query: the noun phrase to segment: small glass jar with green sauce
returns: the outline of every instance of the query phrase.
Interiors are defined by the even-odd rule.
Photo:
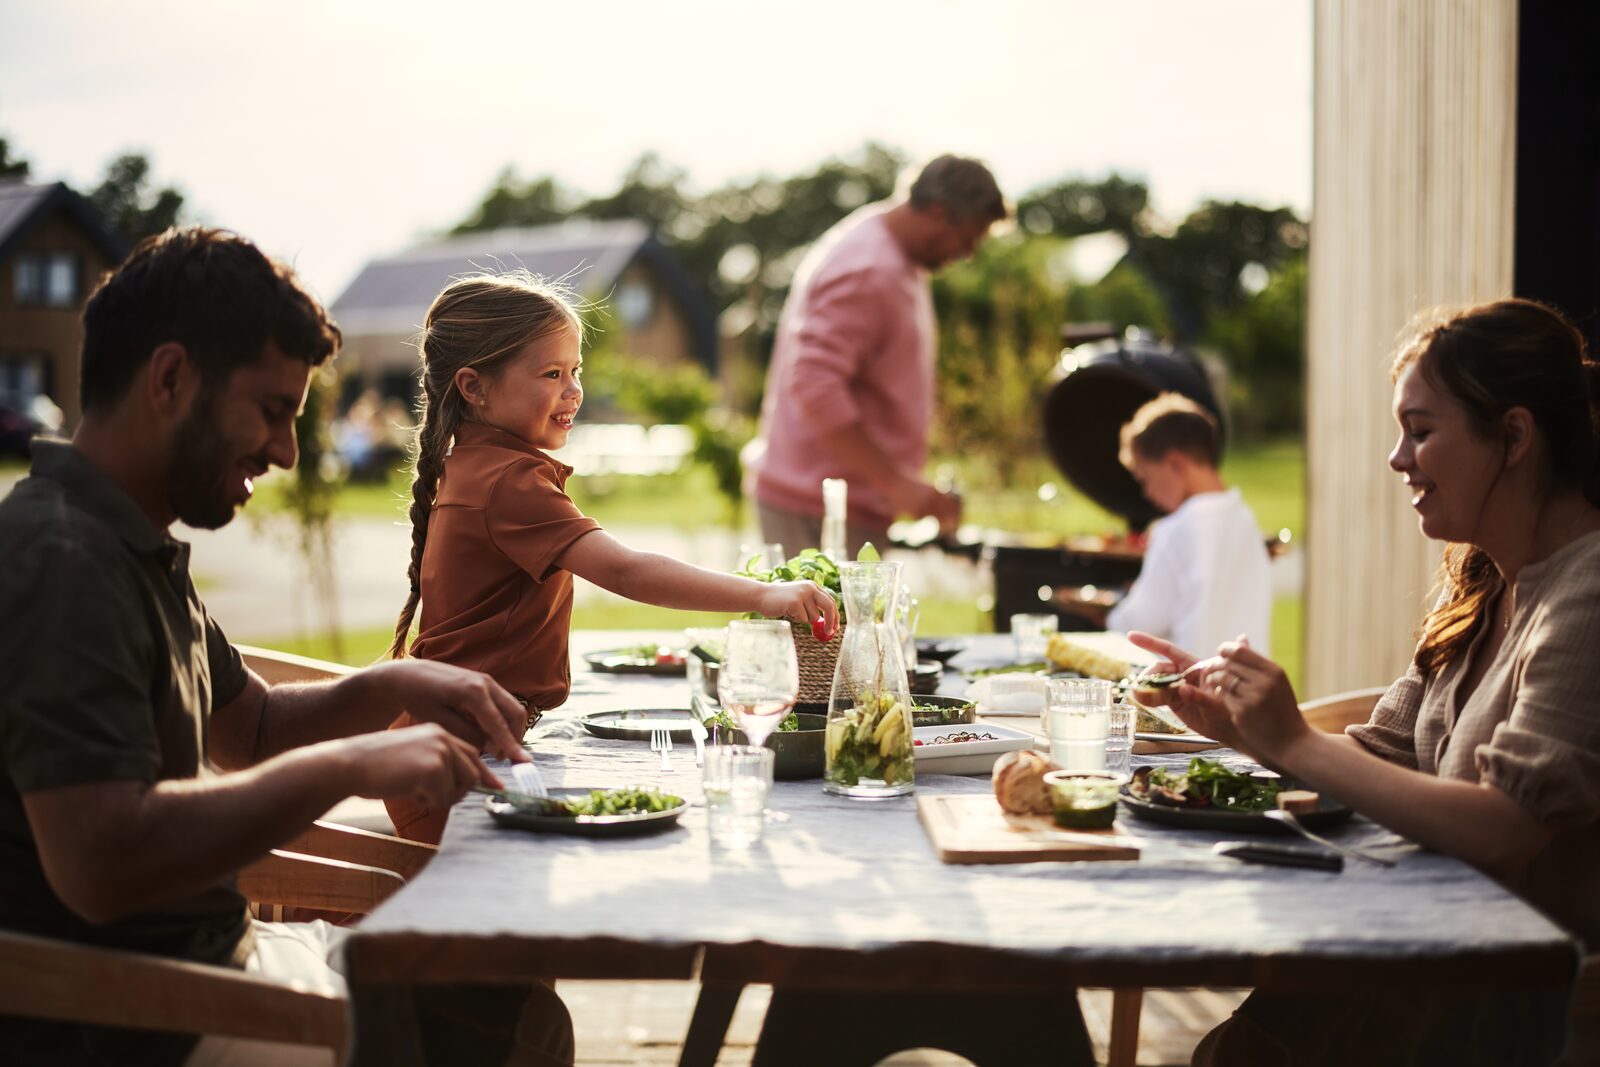
[[[1130,779],[1127,775],[1106,771],[1084,770],[1058,770],[1047,773],[1043,779],[1050,792],[1056,825],[1071,829],[1102,829],[1112,827],[1115,817],[1117,798],[1121,789]]]

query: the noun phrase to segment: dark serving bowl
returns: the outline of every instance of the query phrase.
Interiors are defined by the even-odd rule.
[[[824,738],[826,715],[801,712],[795,712],[800,725],[800,730],[786,732],[776,731],[769,736],[766,745],[775,752],[774,775],[779,780],[821,779],[824,772]],[[731,744],[750,744],[747,735],[741,730],[732,730],[727,739]],[[727,731],[717,727],[713,735],[714,740]]]

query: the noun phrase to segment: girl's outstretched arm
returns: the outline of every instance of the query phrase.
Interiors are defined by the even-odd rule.
[[[604,531],[598,529],[577,539],[556,561],[559,566],[603,588],[636,601],[685,610],[748,612],[810,624],[822,623],[823,633],[817,636],[825,641],[837,629],[837,606],[830,594],[811,581],[765,583],[692,565],[665,555],[632,550]]]

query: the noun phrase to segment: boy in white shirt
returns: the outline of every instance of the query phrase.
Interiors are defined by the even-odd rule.
[[[1157,635],[1201,656],[1212,655],[1220,644],[1246,634],[1254,648],[1268,655],[1272,598],[1266,544],[1254,517],[1237,490],[1226,487],[1218,474],[1218,424],[1212,415],[1185,397],[1168,392],[1143,405],[1122,429],[1119,459],[1139,484],[1147,500],[1168,515],[1152,524],[1140,576],[1106,618],[1109,630],[1138,630]]]

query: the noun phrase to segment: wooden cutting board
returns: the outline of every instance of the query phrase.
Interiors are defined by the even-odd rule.
[[[919,817],[942,862],[954,864],[990,864],[1058,861],[1130,860],[1139,858],[1140,851],[1130,838],[1115,831],[1064,831],[1057,828],[1050,816],[1008,816],[991,795],[920,795],[916,798]],[[1103,846],[1085,838],[1104,838]]]

